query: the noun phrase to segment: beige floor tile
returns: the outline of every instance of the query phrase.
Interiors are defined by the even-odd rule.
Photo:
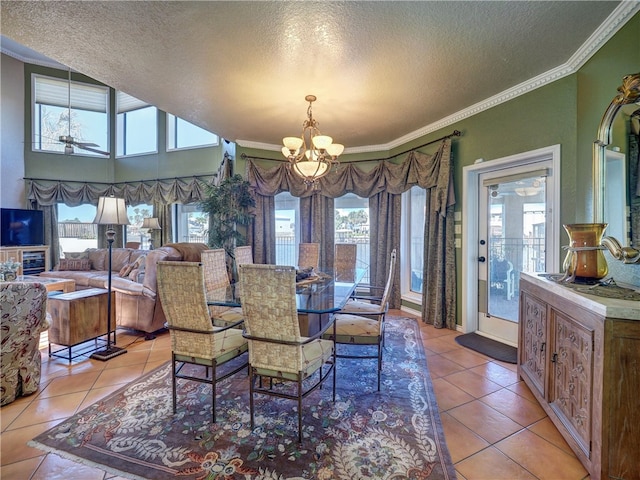
[[[27,400],[27,397],[21,397],[13,402],[0,408],[0,423],[2,431],[4,431],[9,428],[13,421],[26,409],[33,399],[37,398],[37,394],[33,394],[31,399]]]
[[[474,397],[465,392],[456,386],[450,383],[445,378],[437,378],[432,380],[432,383],[437,400],[438,406],[441,411],[447,411],[451,409],[474,400]]]
[[[20,480],[31,479],[33,474],[34,474],[45,457],[43,453],[42,455],[13,463],[7,465],[3,465],[0,471],[0,477],[4,480]]]
[[[507,388],[517,394],[533,402],[537,402],[534,395],[526,384],[521,379],[516,383],[508,386]]]
[[[568,444],[564,439],[549,417],[545,417],[545,418],[528,427],[529,430],[551,443],[558,447],[567,453],[573,456],[573,452]]]
[[[441,418],[446,440],[452,460],[455,464],[459,462],[489,446],[488,442],[477,435],[447,413],[442,413]]]
[[[442,338],[437,337],[435,338],[423,338],[423,344],[426,348],[435,353],[440,354],[450,351],[457,348],[449,342]]]
[[[518,378],[517,373],[495,362],[488,362],[470,369],[472,372],[485,377],[497,384],[505,387],[514,384],[518,382]]]
[[[441,355],[435,355],[427,358],[427,365],[432,378],[443,377],[451,374],[457,372],[463,371],[465,369],[461,365],[445,358]]]
[[[159,367],[166,364],[167,363],[166,359],[161,361],[151,362],[152,361],[147,362],[144,369],[143,374],[146,374],[153,370],[154,370]]]
[[[90,406],[114,392],[121,388],[124,385],[112,385],[99,388],[95,388],[88,392],[85,398],[82,402],[78,407],[76,413],[81,411]]]
[[[77,463],[54,454],[49,454],[42,462],[40,466],[35,473],[31,480],[101,480],[106,476],[104,471],[96,468]]]
[[[28,459],[42,456],[44,451],[28,446],[27,442],[42,433],[60,423],[58,420],[48,422],[8,431],[3,432],[0,438],[0,443],[1,459],[2,465],[9,464]]]
[[[507,389],[503,389],[485,396],[479,400],[525,427],[529,426],[545,417],[546,414],[541,406],[536,402],[531,402],[511,391]]]
[[[456,464],[456,469],[468,480],[534,480],[536,477],[498,450],[492,447],[490,447]]]
[[[449,351],[442,353],[442,357],[446,358],[459,364],[466,368],[470,368],[487,363],[490,359],[485,356],[455,344],[458,346]]]
[[[577,459],[529,430],[523,430],[498,443],[494,446],[542,480],[554,480],[558,479],[573,480],[581,480],[588,474]]]
[[[490,443],[495,443],[522,429],[522,426],[478,400],[474,401],[449,410],[448,413],[472,431]]]
[[[454,373],[445,377],[446,380],[460,388],[474,397],[479,398],[499,390],[503,387],[493,382],[482,376],[466,370],[460,372]]]
[[[52,420],[62,420],[74,414],[86,396],[88,392],[77,392],[49,398],[39,398],[32,402],[14,421],[10,427],[10,430],[27,426],[43,423]]]
[[[112,385],[121,385],[126,384],[139,377],[142,373],[144,369],[144,364],[140,364],[129,367],[121,367],[108,369],[104,370],[98,378],[94,386],[95,388],[99,388]]]
[[[101,372],[99,371],[92,371],[94,372],[80,373],[74,373],[66,376],[62,376],[52,379],[44,389],[40,393],[38,397],[39,399],[48,398],[55,396],[64,394],[90,390]]]
[[[106,361],[106,365],[105,370],[119,368],[129,366],[144,365],[149,357],[150,350],[142,350],[138,351],[129,347],[126,353],[117,356]]]

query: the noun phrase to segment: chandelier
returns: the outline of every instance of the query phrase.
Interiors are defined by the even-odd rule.
[[[294,172],[301,177],[307,186],[313,185],[317,187],[317,180],[328,174],[332,166],[339,164],[338,157],[344,150],[344,146],[333,142],[332,137],[321,134],[318,128],[318,124],[312,116],[312,104],[317,98],[313,95],[308,95],[304,98],[309,104],[307,111],[307,118],[304,122],[301,137],[284,137],[283,142],[282,154],[288,159]]]

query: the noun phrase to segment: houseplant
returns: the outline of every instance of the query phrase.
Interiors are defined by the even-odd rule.
[[[227,264],[232,280],[237,280],[237,275],[234,254],[235,247],[246,245],[246,227],[252,223],[254,215],[249,210],[255,206],[255,200],[251,193],[249,182],[243,179],[241,175],[237,174],[223,180],[219,185],[208,185],[207,190],[207,197],[199,204],[203,211],[209,214],[208,245],[212,248],[224,248],[227,254]]]

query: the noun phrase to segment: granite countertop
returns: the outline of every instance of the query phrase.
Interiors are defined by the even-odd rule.
[[[525,278],[533,284],[546,289],[558,295],[565,297],[598,314],[608,317],[613,318],[633,320],[640,320],[640,301],[611,298],[588,294],[574,289],[545,277],[546,274],[535,274],[521,272],[521,278]]]

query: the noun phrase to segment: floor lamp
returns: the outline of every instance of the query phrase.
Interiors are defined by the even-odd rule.
[[[111,323],[112,301],[112,248],[116,232],[113,228],[114,225],[129,225],[124,198],[106,197],[100,197],[98,203],[97,213],[93,223],[100,225],[108,225],[106,236],[108,244],[108,288],[107,311],[107,344],[105,349],[93,353],[90,357],[98,360],[105,361],[119,355],[127,352],[125,349],[115,346],[115,327],[114,332],[113,346],[111,343]]]
[[[152,233],[155,230],[161,230],[161,226],[160,226],[158,218],[154,217],[147,217],[143,219],[143,223],[141,227],[142,228],[147,230],[149,234],[149,251],[154,249]]]

